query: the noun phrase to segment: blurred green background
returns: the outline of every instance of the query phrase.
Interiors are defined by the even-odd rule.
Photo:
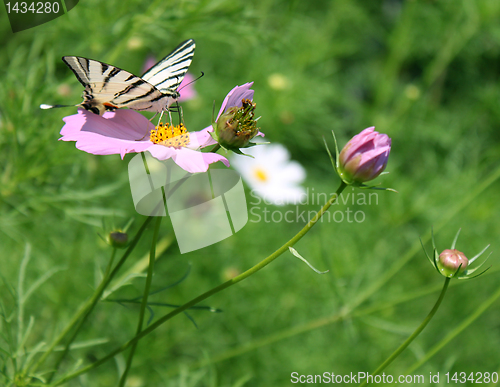
[[[420,246],[419,236],[430,251],[429,234],[433,226],[439,251],[449,247],[458,228],[463,228],[456,247],[470,258],[491,242],[491,270],[477,280],[453,282],[436,317],[410,347],[384,372],[396,376],[406,373],[499,289],[498,261],[500,150],[500,2],[496,0],[383,1],[363,0],[150,1],[82,0],[71,12],[46,24],[13,35],[5,11],[0,11],[0,163],[0,263],[2,312],[0,354],[2,372],[10,374],[19,325],[16,306],[21,260],[28,255],[23,291],[45,278],[25,303],[23,333],[34,318],[23,349],[29,352],[41,342],[50,342],[97,285],[110,256],[110,248],[98,237],[134,219],[129,233],[134,234],[144,219],[134,211],[126,167],[132,155],[94,156],[77,150],[72,143],[57,142],[63,118],[77,109],[39,110],[40,103],[80,103],[82,87],[60,57],[72,54],[100,60],[139,74],[148,54],[160,59],[185,39],[195,38],[197,46],[190,73],[206,75],[195,84],[199,97],[183,104],[184,118],[189,131],[210,125],[214,100],[217,110],[229,89],[253,80],[259,123],[268,141],[284,144],[308,172],[305,187],[316,193],[333,193],[339,183],[324,149],[323,136],[333,146],[330,132],[334,130],[340,145],[369,125],[393,138],[388,174],[378,179],[383,186],[395,188],[399,193],[379,192],[376,206],[338,205],[332,210],[364,211],[365,222],[320,222],[295,248],[326,275],[317,275],[289,253],[251,277],[202,303],[222,311],[191,310],[188,317],[181,314],[139,342],[127,386],[289,386],[291,373],[307,374],[372,372],[414,330],[432,308],[444,280],[428,262]],[[182,304],[259,262],[302,228],[303,223],[250,222],[234,236],[208,248],[181,255],[174,241],[164,249],[156,264],[153,289],[161,289],[189,274],[182,282],[151,297],[151,301]],[[445,372],[500,372],[500,315],[497,301],[412,374],[428,375],[440,372],[442,386]],[[139,308],[105,302],[100,303],[76,341],[103,339],[103,343],[72,351],[61,370],[68,373],[79,360],[88,365],[134,336]],[[124,354],[66,385],[71,386],[114,386],[127,358]],[[153,229],[148,230],[122,272],[147,256]],[[145,278],[137,278],[116,293],[118,299],[140,296]],[[165,220],[160,233],[163,241],[172,237],[172,226]],[[270,212],[295,210],[295,206],[269,207]],[[310,202],[299,209],[313,212],[320,207]],[[154,307],[154,319],[171,309]],[[0,383],[8,384],[8,377],[0,375]]]

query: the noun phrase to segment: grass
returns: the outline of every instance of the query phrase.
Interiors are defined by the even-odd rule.
[[[306,169],[309,193],[333,193],[339,184],[324,150],[323,137],[332,145],[330,130],[334,130],[340,144],[372,124],[394,140],[387,174],[379,179],[383,186],[395,188],[399,193],[379,192],[377,205],[338,204],[332,211],[364,211],[365,222],[322,222],[294,247],[318,269],[331,271],[319,276],[290,254],[284,255],[256,275],[208,299],[204,304],[223,311],[190,310],[191,319],[181,314],[139,342],[127,386],[289,386],[291,372],[305,374],[371,372],[422,322],[437,298],[443,281],[429,264],[420,247],[419,236],[429,250],[429,230],[434,227],[438,249],[448,249],[458,228],[463,228],[456,247],[470,258],[491,242],[490,272],[473,281],[453,281],[435,319],[385,372],[395,376],[407,372],[498,290],[497,237],[500,231],[499,215],[500,95],[498,65],[500,57],[500,3],[496,0],[428,1],[251,1],[106,1],[85,0],[63,17],[32,29],[12,34],[5,12],[0,13],[1,80],[0,85],[0,251],[1,273],[0,370],[11,373],[9,357],[15,353],[17,340],[33,323],[24,343],[26,351],[52,339],[96,286],[112,252],[99,236],[134,219],[130,232],[135,233],[143,220],[133,209],[126,167],[132,156],[95,156],[76,150],[73,143],[58,142],[61,118],[74,113],[74,109],[39,110],[40,103],[79,103],[82,87],[61,60],[62,55],[77,55],[105,61],[138,74],[149,53],[160,59],[184,39],[195,38],[198,47],[190,71],[206,75],[195,84],[199,97],[182,105],[188,130],[198,130],[210,124],[213,100],[217,109],[230,88],[253,80],[260,125],[268,141],[282,143]],[[181,255],[175,243],[167,244],[155,265],[154,290],[170,285],[190,271],[185,281],[150,297],[153,302],[182,304],[224,281],[228,272],[242,272],[259,262],[302,228],[303,222],[255,222],[253,218],[235,236],[207,248]],[[498,300],[412,374],[426,375],[450,372],[500,372]],[[139,306],[100,302],[76,341],[90,345],[72,350],[61,371],[70,372],[79,360],[88,365],[131,338],[136,329]],[[86,375],[67,382],[68,386],[116,386],[127,357],[127,352]],[[28,256],[23,285],[24,293],[41,279],[45,279],[23,302],[22,332],[17,312],[21,261]],[[153,231],[149,228],[122,272],[147,256]],[[139,277],[116,292],[116,298],[132,298],[142,294],[145,278]],[[171,224],[164,221],[159,239],[172,237]],[[170,311],[169,307],[155,306],[154,319]],[[274,212],[296,211],[294,206],[268,208]],[[312,212],[320,207],[311,201],[300,208]],[[17,356],[19,363],[26,359],[21,350]]]

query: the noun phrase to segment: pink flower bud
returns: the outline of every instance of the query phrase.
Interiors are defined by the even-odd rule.
[[[345,146],[340,153],[339,160],[338,171],[342,180],[348,184],[360,184],[371,180],[379,176],[384,170],[386,166],[391,148],[391,139],[385,134],[380,134],[374,130],[374,127],[369,127],[353,137]]]
[[[440,272],[445,276],[450,278],[456,275],[460,274],[464,272],[468,265],[468,260],[465,255],[461,252],[455,249],[446,249],[440,254],[437,262],[437,266]]]

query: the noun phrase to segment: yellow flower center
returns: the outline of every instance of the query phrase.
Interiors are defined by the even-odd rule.
[[[151,130],[150,139],[153,143],[175,148],[179,149],[180,148],[185,147],[190,143],[189,134],[185,127],[182,123],[176,126],[170,125],[169,123],[165,124],[161,123],[153,129],[155,130]]]
[[[262,182],[266,182],[268,180],[268,176],[266,172],[266,171],[259,167],[258,167],[254,169],[254,175],[257,179],[258,180]]]

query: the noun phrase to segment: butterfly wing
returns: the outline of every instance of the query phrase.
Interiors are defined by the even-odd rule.
[[[136,76],[129,72],[108,64],[95,60],[73,56],[65,56],[62,59],[74,73],[77,78],[85,88],[83,97],[84,101],[79,105],[86,109],[102,115],[105,110],[110,110],[124,107],[136,110],[145,110],[160,111],[156,109],[157,102],[165,99],[165,95],[152,85],[146,81]]]
[[[194,56],[195,47],[195,43],[193,39],[190,39],[183,42],[168,55],[146,72],[142,77],[142,79],[149,83],[166,95],[175,100],[179,97],[177,89],[186,74]]]
[[[182,43],[171,53],[145,73],[142,78],[136,76],[129,72],[103,62],[76,56],[66,56],[62,58],[68,67],[72,70],[79,81],[85,88],[83,95],[84,101],[78,105],[97,114],[102,115],[105,111],[123,107],[141,111],[150,111],[159,112],[167,108],[179,98],[178,88],[188,69],[194,56],[195,44],[194,40],[190,39]],[[41,105],[43,109],[62,106],[60,105]]]

